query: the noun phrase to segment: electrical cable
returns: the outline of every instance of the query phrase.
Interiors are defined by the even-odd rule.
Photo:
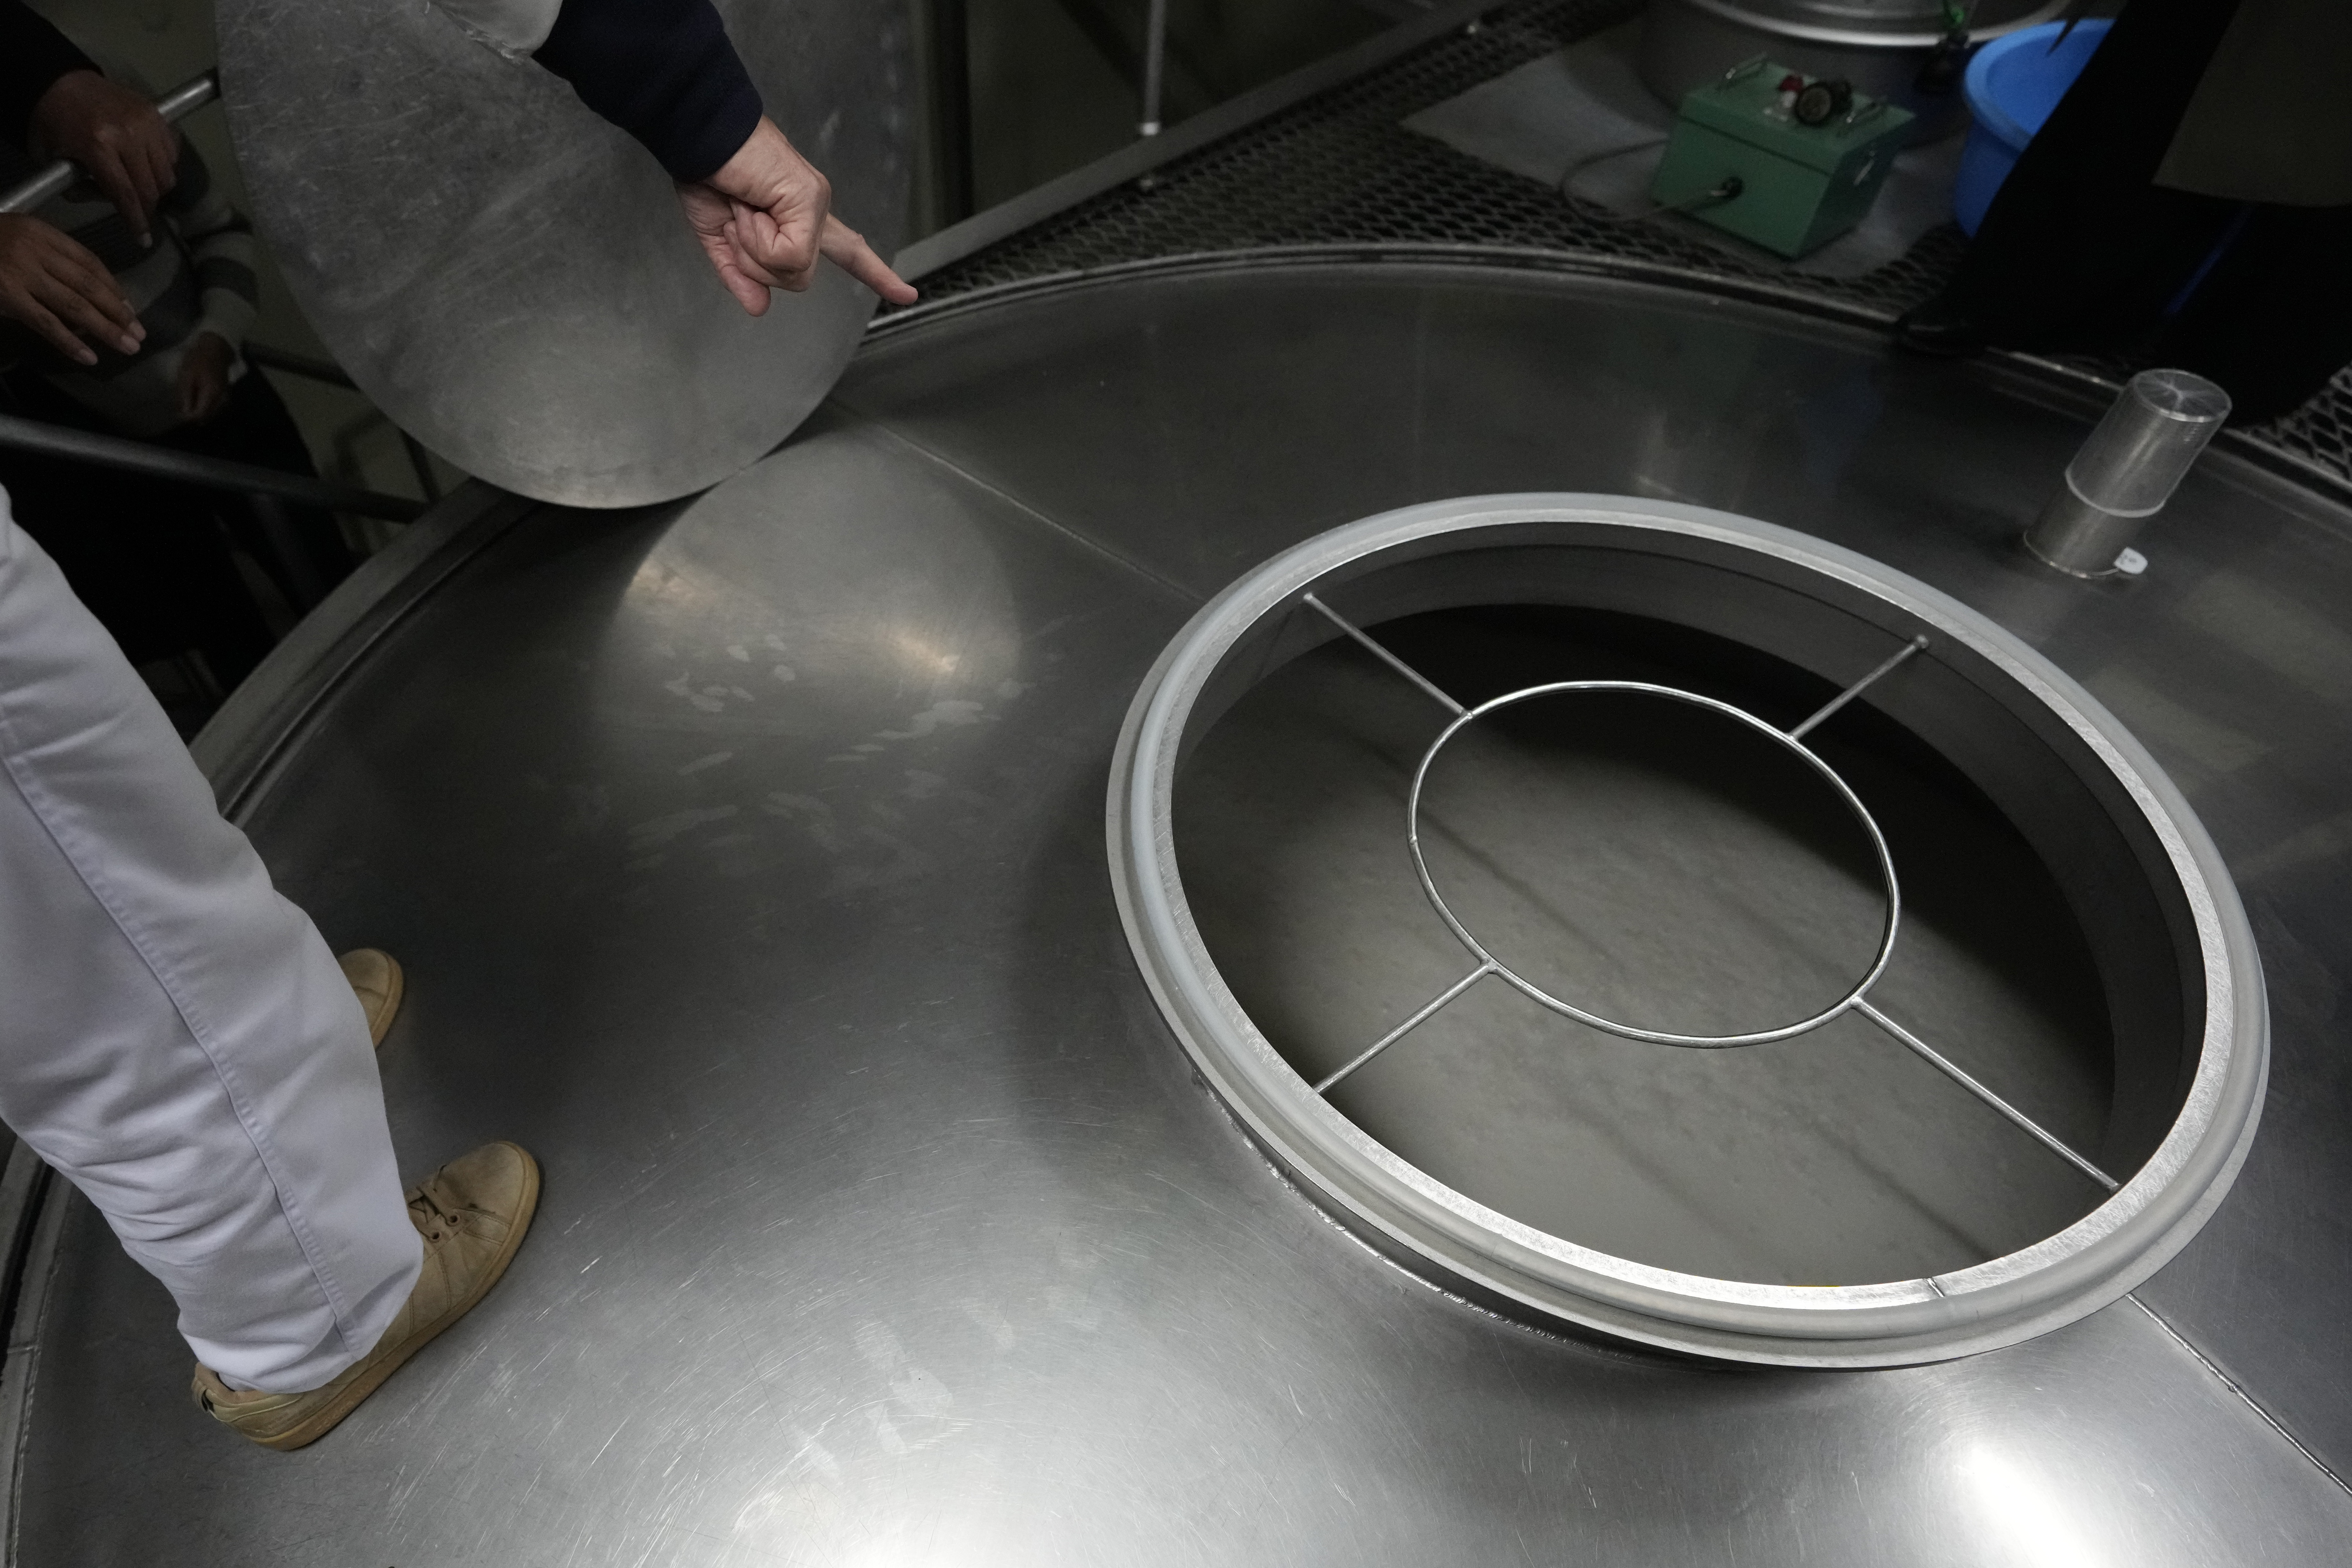
[[[1556,188],[1564,200],[1577,201],[1605,221],[1614,224],[1642,223],[1666,214],[1691,213],[1737,198],[1744,190],[1744,183],[1738,175],[1729,175],[1707,190],[1634,215],[1622,215],[1591,198],[1577,196],[1569,187],[1579,174],[1612,159],[1664,145],[1668,138],[1663,136],[1591,154],[1572,163],[1559,179]]]
[[[1658,136],[1589,155],[1572,163],[1559,179],[1557,185],[1562,196],[1570,195],[1570,185],[1576,176],[1599,164],[1619,157],[1664,145],[1669,138]]]

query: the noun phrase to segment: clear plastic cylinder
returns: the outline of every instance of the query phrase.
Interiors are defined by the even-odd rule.
[[[2146,519],[2160,510],[2229,415],[2231,399],[2218,384],[2186,371],[2157,368],[2136,374],[2069,465],[2063,482],[2025,537],[2026,545],[2045,563],[2077,576],[2108,576]]]
[[[2079,499],[2102,511],[2123,516],[2147,516],[2160,509],[2227,417],[2231,405],[2228,394],[2216,384],[2187,371],[2154,368],[2136,374],[2068,467],[2065,479]]]

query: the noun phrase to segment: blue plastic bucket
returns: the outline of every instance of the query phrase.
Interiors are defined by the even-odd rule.
[[[2062,23],[2050,23],[1999,37],[1982,46],[1971,58],[1965,74],[1964,90],[1974,121],[1965,144],[1954,190],[1953,211],[1962,230],[1972,237],[2028,142],[2037,133],[2107,35],[2110,20],[2080,21],[2054,53],[2050,47],[2064,28]]]

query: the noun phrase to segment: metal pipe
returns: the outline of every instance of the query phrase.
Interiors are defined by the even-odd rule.
[[[1161,129],[1161,104],[1168,22],[1166,0],[1150,0],[1147,15],[1139,136],[1147,138],[1158,135]]]
[[[257,367],[275,370],[338,387],[358,390],[354,380],[336,363],[249,342],[242,350],[245,359]],[[430,455],[421,442],[405,429],[395,426],[423,496],[428,504],[441,500],[444,493],[431,466]]]
[[[425,510],[425,503],[326,480],[160,447],[124,438],[63,427],[0,414],[0,447],[220,489],[275,497],[303,504],[400,521],[413,521]]]
[[[1971,1076],[1864,999],[1854,1004],[1856,1010],[1905,1047],[2053,1152],[2111,1193],[2117,1191],[2120,1184]]]
[[[1790,740],[1798,741],[1856,698],[1867,688],[1929,645],[1929,638],[1919,634],[1899,650],[1843,690],[1803,721],[1787,732]]]
[[[260,368],[275,370],[340,388],[358,390],[355,381],[338,365],[329,362],[250,342],[241,351],[248,363]],[[433,469],[426,447],[408,431],[395,426],[425,500],[429,504],[440,500],[444,493]]]
[[[1427,1004],[1347,1064],[1313,1086],[1318,1095],[1327,1093],[1377,1056],[1453,1002],[1486,975],[1501,972],[1498,965],[1490,959]]]
[[[1334,611],[1311,592],[1303,595],[1303,602],[1319,612],[1344,633],[1458,718],[1468,711],[1462,705],[1433,682],[1348,620]]]
[[[0,213],[29,213],[67,190],[75,181],[79,167],[68,160],[58,159],[0,195]],[[156,99],[154,106],[167,123],[173,122],[218,96],[218,72],[209,70]]]

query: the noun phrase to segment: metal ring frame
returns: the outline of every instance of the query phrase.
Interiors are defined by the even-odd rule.
[[[1482,960],[1479,966],[1313,1088],[1324,1096],[1487,976],[1495,973],[1552,1011],[1626,1038],[1692,1048],[1721,1048],[1789,1038],[1821,1026],[1849,1011],[1858,1012],[1964,1089],[2111,1194],[2120,1183],[1874,1006],[1865,998],[1891,957],[1899,922],[1899,882],[1884,837],[1860,800],[1840,776],[1802,743],[1802,738],[1861,695],[1864,690],[1930,645],[1927,637],[1919,634],[1800,723],[1785,731],[1731,704],[1675,688],[1648,683],[1601,681],[1551,683],[1508,693],[1470,710],[1309,591],[1298,599],[1455,716],[1416,768],[1408,806],[1407,835],[1417,874],[1429,901],[1456,937]],[[1419,844],[1419,803],[1428,767],[1438,752],[1463,727],[1498,708],[1550,692],[1587,689],[1630,689],[1683,701],[1734,718],[1794,751],[1835,787],[1873,840],[1889,900],[1880,948],[1866,976],[1831,1008],[1794,1026],[1742,1035],[1712,1037],[1677,1035],[1620,1024],[1565,1003],[1511,971],[1474,938],[1437,892]]]
[[[1139,688],[1114,756],[1105,819],[1113,891],[1144,982],[1198,1071],[1267,1154],[1373,1246],[1402,1262],[1423,1262],[1475,1300],[1685,1352],[1780,1365],[1857,1367],[1910,1364],[1997,1348],[2064,1324],[2118,1299],[2180,1250],[2221,1202],[2256,1133],[2269,1037],[2254,941],[2225,866],[2191,809],[2134,736],[2060,669],[1979,612],[1881,563],[1769,523],[1675,503],[1618,496],[1529,494],[1455,499],[1387,512],[1305,541],[1229,585],[1171,642]],[[1302,620],[1324,619],[1457,717],[1466,710],[1310,595],[1338,583],[1392,614],[1496,598],[1620,606],[1692,591],[1725,595],[1726,614],[1752,615],[1784,595],[1802,624],[1765,620],[1742,639],[1816,669],[1832,646],[1852,659],[1860,626],[1933,637],[1939,652],[1929,687],[1889,700],[1898,717],[1916,710],[1923,691],[1983,702],[2006,744],[2096,791],[2093,804],[2134,840],[2124,850],[2178,923],[2172,956],[2196,991],[2181,1043],[2194,1055],[2173,1120],[2116,1191],[2058,1232],[2013,1252],[1926,1278],[1832,1286],[1787,1286],[1698,1275],[1611,1254],[1530,1226],[1425,1173],[1353,1121],[1262,1033],[1218,970],[1187,902],[1172,830],[1178,774],[1190,743],[1263,672],[1319,641]],[[1851,1009],[1992,1109],[1999,1099],[1864,997]],[[1522,552],[1557,550],[1563,566],[1553,580],[1522,585]],[[1398,1037],[1485,973],[1483,966],[1391,1033]],[[1790,733],[1798,740],[1847,701],[1869,676]],[[1590,580],[1570,564],[1590,549],[1598,570]],[[1696,626],[1720,619],[1704,597]]]
[[[1486,971],[1501,977],[1531,999],[1565,1016],[1625,1038],[1681,1047],[1718,1048],[1748,1046],[1790,1038],[1822,1026],[1850,1010],[1880,978],[1892,956],[1899,931],[1900,889],[1890,852],[1878,825],[1849,785],[1819,755],[1779,728],[1734,705],[1685,689],[1651,683],[1613,680],[1551,682],[1515,691],[1488,700],[1455,718],[1428,748],[1413,775],[1408,804],[1408,841],[1420,883],[1433,908],[1463,943],[1484,961]],[[1768,737],[1802,760],[1832,787],[1871,839],[1887,902],[1879,945],[1867,973],[1832,1005],[1799,1022],[1768,1029],[1724,1035],[1694,1035],[1646,1028],[1613,1020],[1564,1001],[1518,973],[1478,941],[1444,899],[1427,865],[1420,837],[1421,801],[1429,770],[1444,748],[1470,724],[1501,709],[1542,697],[1592,691],[1633,692],[1683,702],[1723,716]]]

